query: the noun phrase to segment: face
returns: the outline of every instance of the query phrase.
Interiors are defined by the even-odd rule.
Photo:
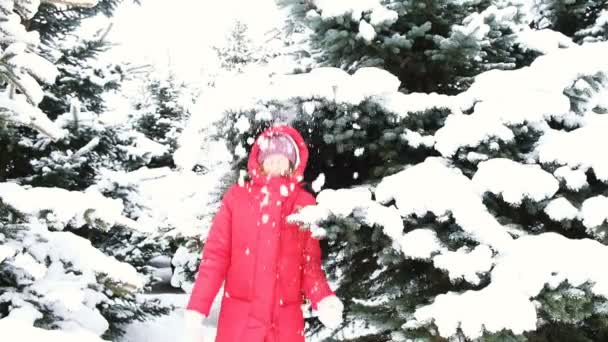
[[[262,167],[264,172],[272,177],[276,176],[280,176],[287,175],[290,171],[290,163],[288,158],[281,154],[272,154],[264,159]]]

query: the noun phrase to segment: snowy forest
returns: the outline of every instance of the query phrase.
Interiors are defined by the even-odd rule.
[[[302,183],[317,201],[287,218],[318,238],[322,253],[322,266],[332,290],[343,303],[342,321],[336,328],[323,325],[309,299],[302,300],[306,341],[388,342],[425,341],[551,342],[608,341],[608,273],[603,265],[608,259],[608,0],[231,0],[222,5],[191,0],[0,0],[0,341],[89,342],[185,342],[184,315],[213,219],[229,186],[249,181],[248,158],[258,134],[277,124],[289,124],[301,133],[310,154]],[[214,342],[223,291],[219,291],[203,324],[204,342]]]

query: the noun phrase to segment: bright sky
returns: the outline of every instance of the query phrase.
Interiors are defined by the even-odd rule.
[[[133,5],[128,1],[118,9],[112,19],[114,26],[107,38],[121,45],[112,49],[112,54],[127,60],[142,63],[150,63],[158,66],[162,69],[169,65],[186,80],[194,80],[201,75],[202,69],[209,59],[210,45],[222,40],[227,30],[237,17],[247,23],[254,38],[263,36],[264,32],[280,25],[280,13],[273,0],[238,0],[220,1],[180,0],[142,0],[142,6]],[[99,25],[100,20],[91,25]]]

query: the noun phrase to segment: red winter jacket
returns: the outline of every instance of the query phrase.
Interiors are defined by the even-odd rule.
[[[289,126],[282,125],[268,128],[260,135],[265,137],[274,132],[282,132],[292,137],[297,146],[298,160],[294,172],[288,177],[266,177],[261,174],[257,160],[259,138],[253,146],[247,163],[251,181],[232,185],[223,196],[220,208],[213,220],[202,254],[202,258],[187,308],[208,315],[212,303],[223,281],[225,281],[215,342],[304,342],[304,323],[302,310],[303,294],[310,299],[312,308],[317,310],[317,303],[323,298],[334,293],[328,283],[321,265],[321,252],[318,240],[311,236],[310,230],[301,230],[297,225],[286,222],[285,217],[299,207],[316,204],[315,197],[301,187],[301,183],[308,158],[308,148],[298,131]]]

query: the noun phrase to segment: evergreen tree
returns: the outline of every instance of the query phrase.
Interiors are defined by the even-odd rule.
[[[142,95],[142,100],[135,105],[137,121],[133,125],[136,130],[143,133],[147,138],[157,143],[167,147],[166,152],[160,156],[154,157],[148,165],[150,167],[160,167],[164,166],[175,167],[172,156],[177,147],[177,138],[183,130],[185,121],[188,119],[189,114],[186,109],[183,102],[188,94],[186,85],[178,81],[173,73],[169,73],[165,78],[150,78],[145,81],[146,94]]]
[[[215,46],[214,48],[219,58],[221,67],[229,71],[233,71],[242,72],[244,67],[254,61],[254,51],[252,39],[248,35],[248,28],[246,24],[240,20],[235,20],[234,24],[230,31],[229,31],[225,40],[221,46]]]
[[[107,93],[117,91],[122,81],[128,76],[120,65],[104,65],[96,60],[97,55],[108,47],[108,43],[103,40],[105,34],[90,40],[79,40],[71,46],[59,50],[55,55],[61,55],[56,62],[61,75],[55,83],[45,89],[50,95],[39,106],[66,134],[62,139],[55,141],[41,138],[27,131],[17,133],[9,130],[4,134],[6,146],[11,146],[11,152],[7,152],[7,159],[11,161],[11,168],[6,173],[6,177],[19,178],[32,185],[56,186],[73,190],[82,190],[96,181],[100,169],[134,169],[147,163],[156,154],[164,153],[160,145],[143,155],[141,146],[152,148],[154,144],[142,134],[131,130],[125,125],[108,122],[103,98]]]
[[[52,123],[46,115],[37,108],[43,97],[43,92],[37,80],[48,83],[52,83],[58,75],[56,68],[47,60],[40,56],[36,51],[40,39],[35,33],[27,32],[21,22],[23,18],[27,20],[33,16],[36,10],[35,6],[26,1],[6,1],[1,2],[2,30],[7,33],[2,44],[3,67],[0,75],[2,79],[2,96],[3,104],[1,126],[30,126],[52,139],[56,140],[64,136],[65,132]],[[1,160],[6,163],[8,159],[3,151]],[[0,176],[3,180],[5,173],[3,166]]]
[[[518,51],[514,33],[525,27],[523,5],[514,1],[465,1],[459,2],[439,0],[427,1],[392,1],[340,4],[323,1],[303,1],[281,0],[280,4],[289,8],[293,17],[305,22],[312,32],[311,39],[312,52],[321,65],[339,67],[351,72],[361,67],[372,66],[382,67],[398,77],[405,92],[440,92],[453,94],[465,89],[475,75],[490,69],[512,69],[529,63],[531,57]]]
[[[233,25],[226,35],[223,42],[213,47],[219,61],[220,68],[225,72],[241,73],[245,71],[247,67],[254,66],[254,67],[267,64],[271,59],[276,57],[281,53],[274,44],[268,42],[274,42],[281,39],[269,39],[264,45],[254,41],[247,24],[240,19],[235,19]]]
[[[24,23],[27,30],[39,32],[40,38],[45,45],[59,42],[79,27],[82,22],[99,14],[111,17],[118,6],[124,0],[100,0],[96,1],[92,0],[72,1],[76,5],[70,5],[70,0],[43,0],[34,13],[33,17]],[[132,0],[132,2],[139,3],[139,0]]]
[[[218,107],[216,101],[201,109],[220,118],[211,130],[203,131],[226,143],[233,156],[233,180],[245,173],[247,153],[256,136],[271,124],[289,122],[302,132],[311,152],[305,179],[318,194],[318,206],[295,217],[323,238],[325,269],[346,306],[346,320],[339,330],[329,333],[309,314],[307,335],[329,336],[324,341],[558,341],[594,341],[607,337],[606,297],[601,267],[594,262],[606,255],[608,221],[605,214],[608,176],[596,148],[605,143],[607,74],[605,36],[605,15],[600,2],[546,2],[547,12],[540,13],[523,1],[418,1],[346,2],[281,0],[291,11],[292,30],[304,23],[312,32],[310,53],[322,66],[300,74],[256,83],[256,93],[261,95],[252,102],[246,90],[228,88],[214,96],[232,99]],[[585,45],[555,43],[552,51],[530,50],[521,40],[524,33],[540,34],[544,31]],[[561,7],[584,9],[574,28],[568,27]],[[185,253],[178,258],[182,265],[194,265],[196,257],[187,258]],[[243,106],[239,99],[242,91],[252,106]],[[414,93],[436,91],[447,95]]]
[[[138,136],[119,126],[113,126],[104,121],[103,93],[117,88],[124,75],[120,67],[96,65],[95,56],[105,45],[102,39],[79,41],[70,46],[65,37],[81,20],[106,7],[110,1],[96,9],[81,9],[58,7],[50,3],[41,5],[50,14],[47,19],[36,15],[38,1],[2,0],[0,6],[2,32],[8,33],[0,46],[6,66],[2,71],[2,98],[3,108],[0,151],[0,210],[1,216],[0,245],[0,322],[8,335],[19,333],[34,334],[44,340],[59,335],[46,329],[69,330],[72,335],[84,341],[99,341],[99,337],[115,340],[123,333],[123,325],[135,320],[144,320],[154,315],[166,314],[169,309],[157,300],[144,300],[137,296],[146,288],[146,279],[131,266],[104,254],[88,241],[105,233],[111,226],[136,229],[138,224],[123,215],[123,203],[101,195],[92,185],[102,169],[124,169],[129,163],[146,164],[142,160],[158,150],[149,148],[145,156],[137,144]],[[36,80],[44,81],[49,85],[45,88],[40,87]],[[44,47],[38,46],[38,37],[43,37]],[[39,31],[26,31],[26,27],[36,27]],[[36,127],[38,135],[27,126]],[[58,18],[66,21],[63,27]]]
[[[124,226],[129,220],[121,216],[122,206],[117,202],[92,191],[87,193],[44,187],[26,188],[10,182],[0,183],[0,197],[2,201],[2,258],[0,264],[2,290],[0,294],[0,321],[30,324],[28,329],[36,328],[87,331],[91,342],[94,335],[113,340],[123,333],[123,325],[135,320],[146,320],[152,315],[166,314],[169,310],[157,300],[142,300],[136,296],[145,288],[145,279],[131,266],[106,255],[91,245],[89,241],[69,231],[85,225],[100,230],[116,225]]]
[[[266,90],[250,109],[225,104],[225,113],[218,125],[218,137],[225,137],[238,165],[234,173],[246,171],[247,150],[258,133],[273,123],[289,121],[302,132],[311,152],[306,178],[318,192],[319,205],[291,218],[306,223],[322,240],[326,253],[325,268],[347,310],[344,325],[325,340],[362,341],[450,340],[517,341],[557,340],[555,336],[567,336],[567,340],[598,340],[607,335],[603,270],[594,262],[608,253],[605,206],[608,175],[595,148],[604,141],[607,81],[607,44],[596,43],[554,51],[536,59],[529,67],[511,71],[492,70],[481,74],[467,90],[455,96],[431,94],[404,94],[398,91],[401,82],[395,76],[376,68],[359,68],[352,76],[337,69],[323,68],[258,85]],[[320,324],[310,316],[308,334],[322,333]]]

